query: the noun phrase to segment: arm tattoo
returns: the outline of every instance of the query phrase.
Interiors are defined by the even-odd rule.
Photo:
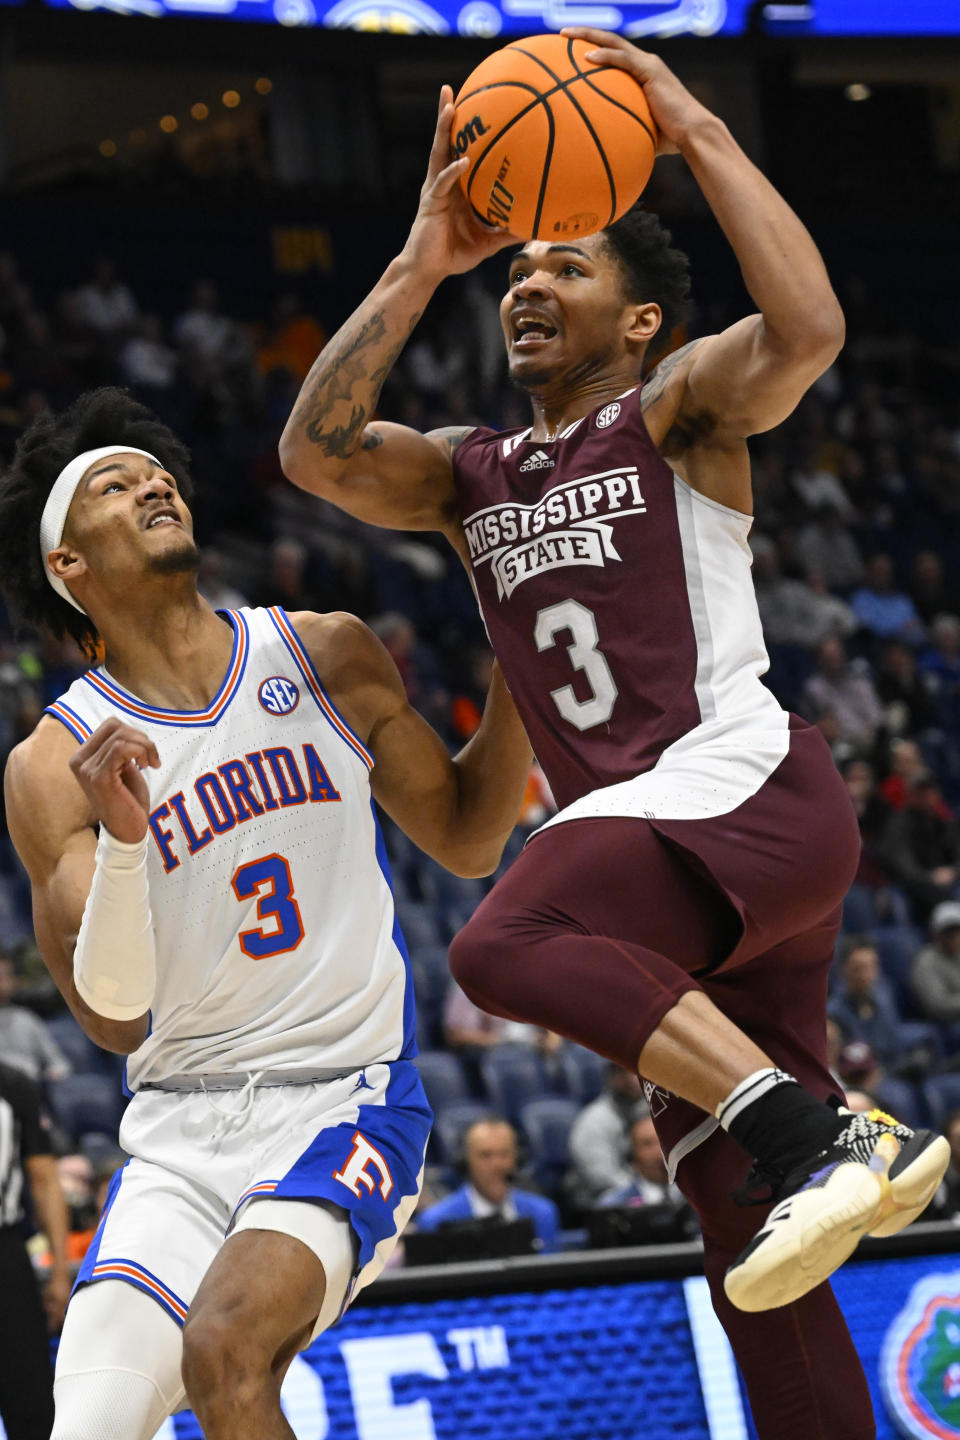
[[[702,344],[704,336],[681,347],[670,354],[656,366],[642,388],[641,395],[641,408],[645,409],[660,398],[676,366],[697,347]]]
[[[326,456],[345,459],[351,455],[377,401],[381,387],[420,317],[419,311],[411,317],[405,333],[383,356],[381,346],[387,332],[383,312],[378,310],[338,346],[335,337],[332,354],[324,354],[318,362],[309,389],[298,406],[298,417],[310,442],[318,446]],[[350,406],[349,417],[333,424],[334,411],[343,417],[346,404]],[[373,448],[383,440],[377,436],[364,448]],[[379,359],[381,363],[368,373],[368,364]],[[355,401],[353,391],[360,387]]]
[[[383,437],[379,432],[367,429],[361,441],[361,448],[365,450],[371,450],[383,445]]]

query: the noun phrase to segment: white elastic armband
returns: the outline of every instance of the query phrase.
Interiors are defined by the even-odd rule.
[[[93,1011],[105,1018],[121,1021],[138,1018],[150,1009],[155,991],[155,949],[146,865],[147,837],[137,843],[120,842],[101,825],[96,855],[96,867],[74,951],[74,980],[78,994]]]

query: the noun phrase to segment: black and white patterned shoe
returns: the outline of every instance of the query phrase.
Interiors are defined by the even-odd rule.
[[[856,1113],[840,1108],[838,1115],[849,1120],[832,1144],[773,1185],[774,1206],[763,1225],[726,1272],[724,1286],[728,1299],[742,1311],[761,1311],[792,1303],[827,1279],[846,1260],[864,1235],[890,1236],[916,1219],[933,1197],[950,1160],[948,1140],[927,1130],[914,1131],[880,1110]]]

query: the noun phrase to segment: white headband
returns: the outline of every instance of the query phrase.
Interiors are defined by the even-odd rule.
[[[62,579],[53,573],[47,562],[48,553],[60,546],[69,508],[78,486],[88,468],[97,461],[118,454],[131,454],[143,456],[160,467],[161,463],[148,452],[129,445],[111,445],[88,450],[76,456],[62,469],[49,493],[40,521],[40,552],[45,575],[53,589],[74,608],[82,613],[86,613],[70,592]]]

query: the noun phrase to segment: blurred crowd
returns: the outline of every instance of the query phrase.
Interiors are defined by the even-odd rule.
[[[751,444],[757,519],[752,536],[756,590],[771,657],[768,683],[783,703],[820,727],[845,779],[864,837],[860,869],[846,906],[830,1001],[830,1061],[852,1104],[888,1107],[909,1123],[944,1126],[958,1158],[935,1205],[938,1213],[960,1219],[960,934],[960,407],[956,398],[960,353],[930,354],[915,337],[893,334],[862,295],[848,310],[850,343],[787,423]],[[201,588],[214,605],[281,603],[289,609],[347,609],[368,621],[393,655],[412,700],[453,748],[479,723],[491,659],[467,580],[439,537],[374,531],[292,488],[280,474],[276,440],[329,324],[285,292],[255,324],[225,313],[213,278],[199,278],[177,314],[158,315],[149,295],[132,293],[116,260],[103,256],[73,290],[39,298],[27,258],[0,254],[0,465],[30,418],[96,384],[121,383],[155,409],[191,447],[198,489],[196,524],[203,551]],[[451,878],[386,824],[400,915],[417,985],[422,1073],[437,1115],[426,1198],[416,1222],[425,1233],[444,1223],[529,1219],[541,1248],[645,1231],[591,1220],[600,1210],[649,1212],[648,1238],[691,1234],[692,1220],[667,1177],[638,1082],[555,1036],[506,1024],[477,1010],[449,981],[445,947],[492,882]],[[116,1066],[83,1038],[46,980],[33,943],[26,883],[3,831],[0,844],[0,1050],[40,1081],[52,1108],[78,1235],[85,1233],[113,1164],[121,1100]],[[495,289],[476,273],[445,285],[384,388],[380,414],[422,429],[448,424],[490,423],[506,428],[527,423],[525,402],[506,382]],[[0,614],[0,762],[82,665],[73,647],[15,631]],[[505,866],[553,804],[535,768]],[[732,317],[697,316],[694,334]]]

